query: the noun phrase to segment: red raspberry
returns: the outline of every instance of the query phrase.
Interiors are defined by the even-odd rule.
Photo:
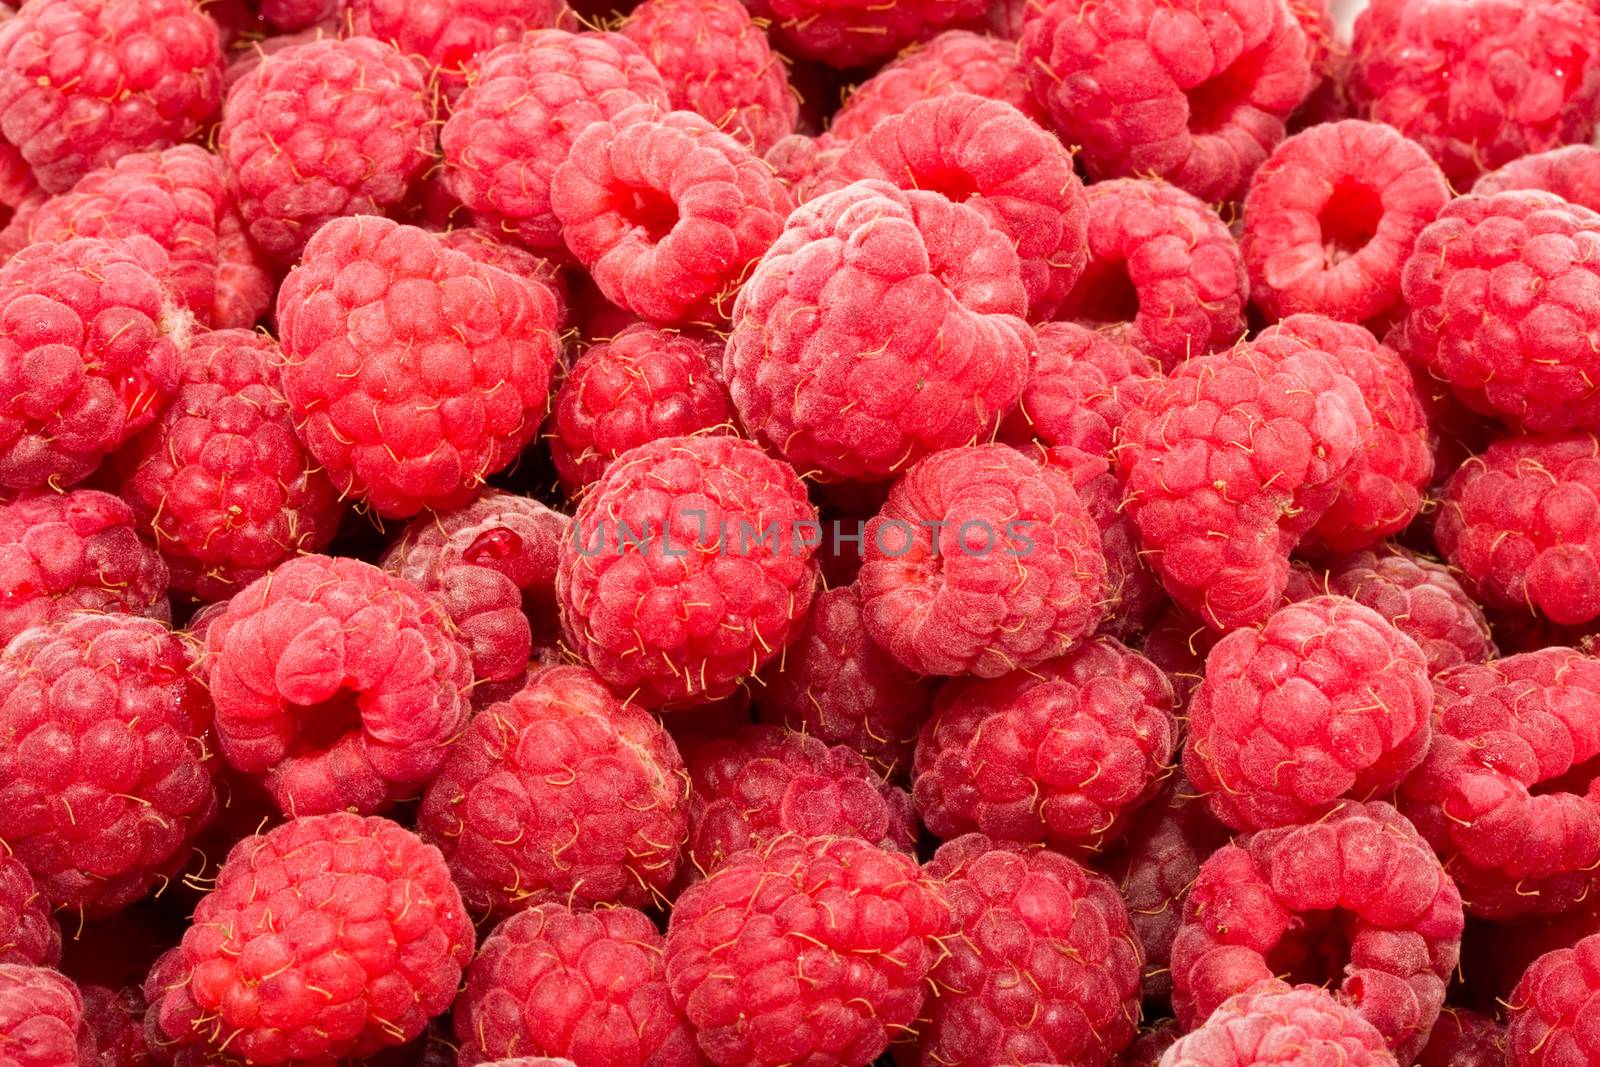
[[[917,828],[907,792],[885,782],[860,754],[843,745],[831,747],[813,737],[765,725],[752,725],[728,735],[701,739],[686,752],[687,767],[693,788],[689,796],[689,858],[701,874],[711,874],[744,849],[765,850],[781,837],[858,837],[885,849],[913,853]]]
[[[780,233],[793,206],[787,190],[760,158],[698,114],[686,111],[664,112],[647,102],[585,127],[550,181],[550,202],[567,246],[607,298],[644,318],[664,322],[723,322],[729,317],[740,282]]]
[[[1508,1064],[1505,1027],[1491,1019],[1476,1012],[1446,1005],[1434,1026],[1428,1043],[1417,1057],[1416,1067],[1504,1067]]]
[[[0,777],[0,837],[29,868],[41,890],[53,905],[99,915],[113,913],[144,896],[158,882],[164,885],[187,857],[187,841],[210,821],[216,810],[212,760],[201,737],[211,724],[211,704],[193,669],[193,650],[158,621],[133,616],[76,613],[51,626],[30,629],[11,641],[0,655]]]
[[[867,134],[885,117],[901,114],[919,101],[960,91],[1008,103],[1042,125],[1042,112],[1033,104],[1020,61],[1016,42],[962,30],[948,30],[920,46],[909,49],[854,89],[831,119],[827,132],[836,142],[846,142]]]
[[[147,237],[135,236],[117,242],[94,238],[31,245],[0,266],[0,320],[10,323],[0,343],[0,487],[23,490],[48,484],[55,489],[84,479],[109,454],[154,420],[179,383],[179,356],[193,322],[191,315],[177,307],[162,281],[168,261],[161,249]]]
[[[578,137],[591,123],[608,120],[641,101],[667,107],[668,93],[665,84],[638,47],[620,34],[547,30],[528,33],[521,41],[497,47],[474,61],[468,87],[456,101],[440,132],[445,185],[485,226],[514,238],[539,253],[563,257],[567,254],[550,200],[551,179]]]
[[[62,951],[61,934],[49,902],[38,888],[27,867],[12,851],[0,850],[0,963],[35,965],[52,967],[60,965]]]
[[[1426,661],[1418,645],[1375,611],[1342,596],[1323,596],[1278,608],[1260,629],[1244,629],[1223,637],[1207,658],[1204,680],[1190,704],[1184,768],[1220,820],[1241,831],[1313,821],[1338,807],[1346,797],[1364,799],[1394,788],[1425,756],[1429,747],[1432,694]]]
[[[770,22],[773,35],[785,54],[839,68],[863,66],[892,57],[907,46],[947,29],[980,17],[988,5],[982,0],[904,0],[888,5],[871,0],[755,0],[749,5],[753,14]]]
[[[1203,865],[1185,904],[1184,922],[1172,946],[1173,1002],[1180,1025],[1196,1026],[1228,998],[1278,974],[1288,974],[1291,981],[1339,982],[1339,996],[1382,1034],[1402,1063],[1411,1063],[1427,1041],[1458,960],[1464,918],[1460,894],[1434,853],[1406,820],[1389,804],[1351,802],[1313,824],[1256,832],[1218,850]]]
[[[884,481],[927,454],[985,438],[1020,396],[1034,344],[1021,316],[1027,304],[1017,256],[1008,237],[971,206],[950,203],[944,196],[867,180],[799,207],[739,293],[722,371],[744,424],[801,469],[827,480]]]
[[[1229,346],[1244,335],[1248,280],[1239,247],[1222,219],[1210,207],[1176,187],[1161,182],[1132,179],[1094,183],[1089,188],[1089,260],[1086,271],[1066,298],[1057,316],[1096,326],[1127,326],[1129,344],[1171,368],[1193,357]]]
[[[276,385],[282,352],[266,334],[240,329],[200,333],[184,354],[180,390],[158,422],[117,459],[122,497],[130,503],[141,529],[151,533],[171,572],[172,586],[208,601],[226,599],[289,557],[326,548],[336,532],[342,513],[332,482],[314,463],[294,433],[289,404]]]
[[[1189,1067],[1265,1067],[1280,1063],[1338,1065],[1342,1067],[1395,1067],[1396,1059],[1386,1046],[1383,1035],[1351,1008],[1335,999],[1324,989],[1314,985],[1291,986],[1281,981],[1264,982],[1226,1001],[1203,1025],[1180,1038],[1166,1053],[1161,1062]]]
[[[566,5],[559,0],[429,0],[420,4],[409,0],[349,0],[348,15],[353,33],[387,42],[418,63],[427,75],[437,79],[452,97],[463,88],[474,59],[498,46],[519,40],[528,30],[555,27]]]
[[[313,555],[292,559],[238,593],[204,633],[207,678],[217,709],[216,728],[224,758],[237,770],[262,777],[280,809],[291,816],[349,809],[371,812],[411,794],[441,768],[448,744],[465,724],[471,672],[466,650],[452,636],[443,606],[410,584],[359,560]]]
[[[609,684],[647,706],[709,703],[727,696],[782,650],[809,610],[817,569],[808,530],[816,516],[794,471],[749,442],[730,437],[674,437],[637,447],[618,458],[582,500],[572,538],[563,544],[557,586],[568,644]]]
[[[1600,429],[1600,354],[1589,345],[1589,334],[1600,329],[1600,302],[1587,295],[1600,285],[1600,215],[1539,191],[1512,191],[1488,197],[1470,195],[1451,202],[1420,236],[1404,270],[1403,293],[1409,309],[1405,336],[1406,356],[1452,386],[1457,397],[1476,412],[1495,415],[1537,433],[1557,433],[1575,429]]]
[[[1166,1050],[1176,1043],[1184,1033],[1171,1018],[1161,1020],[1150,1028],[1141,1030],[1122,1055],[1112,1061],[1119,1067],[1158,1067]]]
[[[1488,196],[1512,190],[1542,190],[1555,194],[1572,204],[1600,212],[1600,147],[1589,145],[1573,145],[1520,157],[1497,170],[1481,175],[1471,188],[1473,194]]]
[[[950,910],[934,880],[921,872],[913,858],[852,838],[790,838],[763,852],[747,851],[681,894],[670,916],[666,944],[667,977],[674,999],[693,1027],[704,1056],[718,1067],[866,1067],[918,1019],[924,1004],[926,982],[944,953],[939,940],[953,930]]]
[[[688,830],[686,811],[688,784],[680,755],[659,722],[633,703],[618,699],[587,668],[564,666],[537,671],[522,690],[476,716],[450,751],[442,769],[428,788],[417,822],[423,834],[444,851],[454,876],[473,911],[503,913],[551,899],[646,906],[664,895],[677,873]]]
[[[536,433],[547,404],[550,371],[558,352],[555,302],[547,286],[478,263],[422,230],[366,215],[336,220],[320,229],[279,291],[278,314],[286,360],[281,381],[308,449],[326,467],[343,494],[357,495],[382,516],[405,517],[427,508],[446,509],[470,502],[487,476],[508,466]]]
[[[546,903],[514,915],[493,929],[468,971],[466,987],[454,1009],[454,1030],[462,1042],[459,1065],[466,1067],[495,1060],[497,1067],[568,1062],[564,1060],[525,1060],[522,1055],[571,1057],[574,1062],[619,1067],[697,1067],[701,1063],[692,1032],[673,1003],[667,986],[663,938],[645,914],[627,906],[576,911],[568,904]]]
[[[226,97],[218,144],[251,239],[258,248],[278,262],[294,261],[321,225],[340,216],[380,213],[403,200],[411,184],[428,167],[433,134],[431,105],[422,75],[395,47],[367,37],[316,40],[268,56],[252,74],[235,84]]]
[[[1067,143],[1081,146],[1081,159],[1092,177],[1158,176],[1206,201],[1229,200],[1242,194],[1250,176],[1285,135],[1285,121],[1313,88],[1305,34],[1282,0],[1135,0],[1110,7],[1085,0],[1051,0],[1024,28],[1020,52],[1034,98]]]
[[[1030,320],[1050,318],[1085,270],[1088,203],[1070,156],[1061,143],[1009,104],[957,91],[912,104],[901,113],[888,115],[850,144],[826,173],[824,186],[836,187],[863,179],[876,179],[908,189],[929,190],[970,205],[1011,240],[1020,261]]]
[[[1348,322],[1365,322],[1388,314],[1400,304],[1401,271],[1416,239],[1450,199],[1450,190],[1438,166],[1423,148],[1386,125],[1349,120],[1314,126],[1283,141],[1251,179],[1245,200],[1241,248],[1249,272],[1251,299],[1271,320],[1297,313],[1317,313]]]
[[[0,1061],[5,1067],[63,1067],[100,1062],[89,1031],[83,1027],[83,999],[77,987],[60,972],[42,967],[6,964],[0,966]]]
[[[171,618],[166,596],[168,569],[156,552],[137,539],[133,514],[126,504],[114,496],[94,490],[77,490],[63,494],[48,492],[23,494],[0,508],[0,644],[31,626],[41,625],[79,610],[136,613],[158,618]]]
[[[102,1067],[152,1067],[154,1060],[150,1052],[144,1026],[147,1007],[141,988],[137,985],[118,990],[96,985],[81,986],[83,1002],[83,1028],[87,1030],[99,1057],[95,1062]]]
[[[132,152],[165,147],[188,139],[213,118],[220,96],[222,61],[217,25],[188,0],[53,0],[28,6],[0,27],[0,135],[17,148],[47,192],[64,192],[89,171]]]
[[[810,734],[828,745],[847,746],[864,755],[887,778],[907,776],[917,732],[929,709],[932,697],[931,683],[907,671],[871,640],[864,625],[860,588],[853,584],[821,592],[814,602],[806,625],[784,653],[779,670],[769,673],[754,694],[760,719]]]
[[[763,158],[799,202],[811,198],[811,187],[842,153],[844,149],[826,135],[813,138],[802,134],[792,134],[778,141],[764,153]]]
[[[420,1036],[429,1018],[448,1009],[473,950],[474,932],[441,855],[414,834],[387,819],[340,813],[300,818],[235,845],[217,878],[215,889],[201,900],[174,960],[164,961],[172,981],[147,985],[159,1035],[212,1057],[227,1054],[253,1064],[315,1063],[362,1057]]]
[[[1511,996],[1506,1044],[1510,1063],[1518,1067],[1555,1067],[1590,1063],[1600,1056],[1600,1029],[1594,1017],[1600,1001],[1600,933],[1541,956],[1530,965]]]
[[[1282,334],[1216,354],[1193,358],[1148,391],[1120,428],[1117,460],[1126,483],[1126,507],[1138,529],[1146,555],[1175,602],[1218,631],[1261,622],[1280,602],[1288,577],[1288,553],[1337,497],[1340,480],[1361,453],[1372,429],[1368,407],[1358,387],[1329,355]]]
[[[1107,574],[1099,532],[1064,473],[1038,464],[1003,444],[951,448],[917,462],[893,488],[883,509],[865,528],[865,561],[858,578],[867,633],[902,665],[921,674],[997,676],[1059,656],[1095,630],[1104,616]]]
[[[941,847],[927,867],[927,875],[942,882],[958,933],[944,943],[946,952],[929,977],[936,990],[928,1021],[919,1028],[915,1055],[897,1056],[897,1062],[920,1065],[1042,1063],[1101,1067],[1132,1041],[1139,1017],[1139,952],[1125,906],[1110,881],[1065,857],[1042,849],[1015,849],[971,833]]]
[[[1508,437],[1495,441],[1484,454],[1468,460],[1444,486],[1434,534],[1443,556],[1463,573],[1468,585],[1487,605],[1509,611],[1536,612],[1561,625],[1579,625],[1600,617],[1600,445],[1593,433],[1544,437]]]
[[[570,295],[568,282],[557,264],[502,239],[484,229],[473,226],[455,226],[437,235],[444,247],[464,253],[482,265],[495,267],[517,276],[538,281],[547,287],[555,301],[557,329],[564,328],[568,322]]]
[[[1600,14],[1580,0],[1376,0],[1356,19],[1348,93],[1361,115],[1391,125],[1429,150],[1458,189],[1467,187],[1475,176],[1524,155],[1589,139],[1600,98],[1600,58],[1592,44],[1600,32]]]
[[[283,33],[291,33],[312,28],[320,28],[329,21],[342,19],[347,7],[346,0],[257,0],[261,18]]]
[[[1584,766],[1600,754],[1600,726],[1591,711],[1600,699],[1600,662],[1575,649],[1550,648],[1480,664],[1462,665],[1435,678],[1435,737],[1426,761],[1406,780],[1399,794],[1402,809],[1444,859],[1473,914],[1492,918],[1565,912],[1586,898],[1594,886],[1600,861],[1600,794],[1592,786]]]
[[[790,86],[785,63],[772,51],[763,28],[754,24],[744,5],[734,0],[644,0],[620,26],[619,32],[637,44],[663,77],[673,109],[694,111],[760,155],[794,130],[798,114],[798,98]]]
[[[1123,833],[1134,810],[1152,797],[1175,749],[1174,695],[1168,679],[1153,663],[1109,637],[1098,637],[1065,656],[993,679],[959,679],[946,683],[936,694],[933,715],[922,729],[916,749],[913,796],[928,831],[945,840],[970,831],[1025,844],[1038,843],[1080,857],[1097,852]]]
[[[1191,618],[1175,606],[1171,606],[1144,632],[1141,652],[1164,671],[1172,683],[1179,708],[1187,708],[1194,690],[1203,681],[1206,658],[1220,637],[1216,631]]]

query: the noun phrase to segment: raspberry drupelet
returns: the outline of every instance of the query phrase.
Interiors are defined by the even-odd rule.
[[[1472,193],[1486,196],[1513,190],[1541,190],[1555,194],[1572,204],[1600,212],[1600,147],[1589,145],[1572,145],[1519,157],[1497,170],[1481,175],[1471,188]]]
[[[3,963],[0,967],[0,1047],[5,1048],[0,1060],[8,1067],[66,1067],[99,1062],[91,1035],[83,1023],[83,998],[75,984],[60,972],[44,967]]]
[[[1337,1064],[1341,1067],[1397,1067],[1396,1056],[1386,1047],[1383,1036],[1355,1011],[1318,986],[1309,984],[1292,987],[1281,981],[1269,981],[1227,1000],[1210,1018],[1180,1038],[1165,1053],[1160,1062],[1171,1067],[1261,1067],[1288,1062],[1299,1064]]]
[[[0,850],[0,963],[54,967],[60,964],[62,952],[61,933],[50,902],[40,890],[24,862],[12,851]]]
[[[1596,1000],[1600,995],[1600,934],[1593,935],[1541,956],[1530,965],[1509,999],[1509,1020],[1505,1050],[1515,1067],[1545,1067],[1592,1062],[1600,1055],[1600,1032],[1595,1023]]]

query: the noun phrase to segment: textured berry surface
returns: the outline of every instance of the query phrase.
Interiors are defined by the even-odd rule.
[[[1503,1067],[1507,1063],[1506,1028],[1496,1021],[1477,1012],[1446,1005],[1433,1029],[1428,1043],[1417,1057],[1416,1067]]]
[[[1486,196],[1513,190],[1541,190],[1555,194],[1572,204],[1600,212],[1600,148],[1592,145],[1573,145],[1521,157],[1494,171],[1482,175],[1472,186],[1472,193]]]
[[[408,0],[348,0],[347,11],[353,33],[389,43],[440,80],[453,95],[462,87],[476,57],[499,45],[518,40],[526,31],[555,26],[565,6],[557,0],[436,0],[420,3]]]
[[[82,1030],[83,1000],[78,988],[65,976],[49,968],[12,964],[0,965],[0,1048],[0,1062],[7,1067],[68,1067],[95,1062],[96,1052],[86,1030]]]
[[[13,852],[0,852],[0,963],[54,967],[60,963],[62,946],[61,932],[52,913],[50,903],[39,889],[24,862]]]
[[[144,1027],[147,1007],[139,984],[119,990],[97,985],[79,985],[84,1004],[82,1029],[87,1032],[99,1057],[96,1062],[103,1067],[150,1067],[153,1061]]]
[[[750,4],[752,13],[767,20],[785,53],[837,67],[854,67],[889,58],[906,46],[983,15],[987,5],[981,0],[895,0],[891,4],[868,0],[757,0]]]
[[[1396,1058],[1385,1046],[1383,1035],[1350,1008],[1316,985],[1291,986],[1276,980],[1229,999],[1211,1018],[1172,1045],[1159,1062],[1170,1067],[1253,1067],[1270,1064],[1337,1064],[1343,1067],[1396,1067]]]
[[[1519,1067],[1545,1067],[1593,1062],[1600,1054],[1600,1028],[1596,1027],[1595,1016],[1600,989],[1600,935],[1590,935],[1569,947],[1553,951],[1533,961],[1510,998],[1510,1020],[1505,1040],[1511,1063]]]

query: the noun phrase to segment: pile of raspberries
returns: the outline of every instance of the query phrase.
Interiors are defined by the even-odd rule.
[[[1600,1067],[1600,137],[1600,0],[26,0],[0,6],[0,1067]]]

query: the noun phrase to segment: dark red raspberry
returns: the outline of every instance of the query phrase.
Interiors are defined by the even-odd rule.
[[[1416,1067],[1504,1067],[1507,1063],[1506,1028],[1493,1020],[1476,1012],[1446,1005],[1434,1026],[1428,1043],[1416,1058]]]
[[[1428,150],[1457,187],[1465,189],[1478,174],[1525,155],[1589,139],[1600,100],[1600,55],[1592,46],[1600,31],[1600,12],[1580,0],[1374,0],[1356,21],[1347,90],[1360,115],[1394,126]]]
[[[140,985],[133,985],[121,990],[95,985],[81,986],[83,1005],[83,1028],[88,1031],[99,1058],[94,1062],[103,1067],[153,1067],[154,1061],[150,1052],[144,1026],[147,1007]]]
[[[1022,318],[1027,302],[1013,242],[975,209],[931,192],[901,190],[883,182],[865,180],[799,207],[740,291],[722,371],[744,425],[801,469],[826,480],[884,481],[928,453],[985,439],[1020,396],[1034,343]]]
[[[527,1062],[521,1056],[571,1057],[576,1063],[631,1067],[697,1067],[701,1062],[692,1032],[672,1000],[667,984],[663,938],[646,915],[628,906],[576,911],[568,904],[546,903],[511,916],[492,931],[468,970],[466,987],[454,1009],[454,1029],[462,1044],[458,1063],[463,1067],[494,1061],[500,1067]]]
[[[1164,1054],[1184,1033],[1174,1020],[1169,1018],[1158,1021],[1154,1026],[1141,1030],[1122,1055],[1112,1060],[1118,1067],[1158,1067]]]
[[[1596,1022],[1596,1011],[1600,1006],[1600,933],[1581,939],[1569,947],[1554,950],[1532,962],[1510,998],[1506,1046],[1510,1063],[1518,1067],[1556,1067],[1590,1063],[1600,1056],[1600,1026]]]
[[[100,1062],[89,1031],[83,1025],[83,999],[75,984],[59,972],[42,967],[5,964],[0,966],[0,1061],[5,1067],[69,1067]]]
[[[1242,251],[1249,272],[1251,300],[1272,320],[1298,313],[1316,313],[1347,322],[1365,322],[1390,313],[1400,302],[1401,272],[1417,237],[1450,199],[1450,190],[1438,166],[1423,148],[1386,125],[1349,120],[1317,125],[1282,142],[1252,178],[1243,205]]]
[[[920,674],[997,676],[1059,656],[1096,630],[1106,611],[1107,573],[1099,531],[1064,473],[1038,463],[1003,444],[948,449],[917,462],[895,486],[883,508],[865,530],[865,561],[858,578],[867,633],[904,666]]]
[[[1184,768],[1219,819],[1238,830],[1251,830],[1312,821],[1337,808],[1347,796],[1360,800],[1392,790],[1428,753],[1433,695],[1426,661],[1418,645],[1377,612],[1343,596],[1322,596],[1278,608],[1259,629],[1242,629],[1223,638],[1207,656],[1204,681],[1189,706]]]
[[[1088,204],[1070,156],[1060,142],[1007,103],[957,91],[912,104],[901,113],[888,115],[851,143],[825,173],[821,188],[834,188],[863,179],[881,180],[908,189],[928,190],[970,205],[1010,239],[1019,257],[1030,320],[1050,319],[1084,271],[1087,260]]]
[[[537,30],[479,56],[471,66],[469,86],[456,101],[440,132],[445,186],[489,229],[511,236],[536,252],[561,257],[567,254],[550,201],[550,180],[580,134],[592,123],[609,120],[639,102],[668,106],[668,88],[637,46],[621,34]],[[540,137],[528,137],[529,130],[540,130]]]
[[[1144,633],[1140,651],[1166,673],[1173,685],[1178,706],[1186,709],[1194,690],[1203,680],[1206,657],[1220,638],[1216,631],[1189,616],[1175,606],[1170,606]]]
[[[888,778],[903,778],[909,774],[914,743],[920,726],[927,715],[932,697],[931,683],[903,668],[871,639],[864,624],[860,588],[853,584],[828,590],[817,596],[805,627],[786,650],[777,670],[769,673],[755,693],[756,710],[762,720],[807,733],[829,745],[848,746],[865,756]]]
[[[1092,177],[1158,176],[1207,201],[1224,201],[1241,195],[1251,175],[1285,135],[1285,122],[1313,86],[1305,35],[1283,0],[1138,0],[1109,7],[1086,0],[1051,0],[1025,24],[1020,50],[1032,93],[1066,143],[1081,146],[1080,157]]]
[[[1173,1002],[1180,1024],[1198,1025],[1229,997],[1286,972],[1292,981],[1338,982],[1339,996],[1382,1034],[1401,1062],[1411,1063],[1427,1041],[1458,960],[1464,917],[1460,894],[1430,847],[1404,818],[1389,804],[1352,802],[1314,823],[1254,833],[1220,849],[1205,861],[1185,905],[1184,922],[1172,946]]]
[[[311,28],[324,28],[322,24],[341,18],[347,9],[347,0],[259,0],[260,16],[279,31],[290,33]]]
[[[96,490],[77,490],[63,494],[47,492],[23,494],[0,508],[0,644],[9,640],[28,627],[43,624],[78,610],[136,613],[158,618],[171,618],[166,596],[168,569],[156,552],[138,540],[133,513],[121,499]]]
[[[1475,194],[1487,196],[1513,190],[1541,190],[1555,194],[1572,204],[1600,212],[1600,148],[1592,145],[1573,145],[1524,156],[1478,178],[1470,190]]]
[[[0,484],[14,490],[48,485],[58,490],[91,474],[103,458],[152,422],[178,385],[179,354],[193,325],[192,315],[178,306],[163,281],[169,261],[158,245],[146,237],[134,236],[118,241],[93,238],[30,245],[0,266],[0,320],[11,324],[0,339]]]
[[[1015,849],[971,833],[942,846],[927,867],[927,875],[942,882],[958,933],[945,942],[946,953],[929,976],[936,991],[927,1021],[919,1026],[915,1054],[897,1055],[897,1062],[932,1067],[955,1064],[1043,1063],[1102,1067],[1133,1040],[1139,1017],[1139,950],[1126,909],[1112,882],[1063,856],[1041,849]]]
[[[707,1059],[718,1067],[825,1067],[865,1067],[908,1031],[922,1011],[928,978],[944,954],[940,939],[953,931],[951,912],[935,880],[921,873],[913,858],[852,838],[790,838],[763,852],[747,851],[680,895],[670,917],[666,945],[667,978],[676,1004],[685,1014]]]
[[[1488,197],[1469,195],[1451,202],[1421,234],[1404,270],[1403,293],[1410,312],[1405,324],[1405,355],[1454,388],[1457,397],[1476,412],[1495,415],[1536,433],[1557,433],[1577,429],[1600,429],[1600,353],[1587,340],[1600,326],[1600,302],[1588,295],[1600,285],[1600,215],[1539,191],[1512,191]]]
[[[359,560],[315,555],[292,559],[238,593],[204,633],[205,663],[216,708],[216,728],[224,759],[237,770],[262,777],[281,810],[292,816],[350,809],[372,812],[413,793],[435,775],[466,719],[471,670],[466,649],[452,636],[444,606],[412,585]]]
[[[568,644],[610,685],[648,707],[712,702],[727,696],[779,654],[808,612],[818,567],[812,557],[815,514],[794,471],[750,442],[730,437],[674,437],[641,446],[620,456],[582,500],[572,537],[563,544],[557,587]]]
[[[1576,649],[1553,648],[1448,670],[1433,680],[1436,702],[1434,740],[1425,762],[1405,782],[1399,794],[1402,809],[1443,858],[1473,914],[1491,918],[1562,912],[1584,900],[1594,887],[1600,860],[1600,795],[1592,787],[1586,765],[1600,754],[1600,724],[1590,711],[1600,699],[1600,662]]]
[[[197,334],[182,358],[182,379],[177,395],[156,424],[117,458],[121,493],[169,566],[172,586],[208,601],[226,599],[288,558],[328,547],[343,515],[333,484],[313,461],[295,434],[288,402],[276,385],[283,356],[276,342],[263,333],[239,329]]]
[[[1126,508],[1137,526],[1146,556],[1175,602],[1218,631],[1259,623],[1279,604],[1288,580],[1288,554],[1337,497],[1339,482],[1363,450],[1373,425],[1365,399],[1334,358],[1283,334],[1190,360],[1145,393],[1141,405],[1128,413],[1118,435],[1117,461],[1126,483]]]
[[[500,45],[520,39],[526,31],[555,26],[567,6],[559,0],[430,0],[420,3],[409,0],[348,0],[348,19],[353,33],[387,42],[420,64],[425,73],[439,81],[452,96],[464,87],[474,59]]]
[[[1240,250],[1229,229],[1212,208],[1175,186],[1155,181],[1133,179],[1097,182],[1089,187],[1089,261],[1085,272],[1065,300],[1057,316],[1096,326],[1127,326],[1129,344],[1171,368],[1191,358],[1231,345],[1244,335],[1248,280]]]
[[[781,232],[793,205],[787,190],[762,160],[706,119],[690,111],[665,112],[647,102],[585,127],[550,181],[550,202],[565,244],[608,299],[646,319],[661,322],[723,323],[731,314],[739,285]]]
[[[535,435],[546,408],[551,368],[558,354],[555,301],[548,287],[533,279],[520,279],[445,247],[435,234],[365,215],[336,220],[320,229],[278,293],[278,313],[285,356],[282,384],[307,447],[325,467],[343,494],[362,497],[380,516],[405,517],[427,508],[446,509],[470,502],[487,476],[508,466]]]
[[[773,35],[785,54],[841,68],[858,67],[890,58],[905,47],[981,16],[988,5],[982,0],[902,0],[888,5],[870,0],[756,0],[750,6],[753,14],[770,22]]]
[[[1261,1067],[1288,1062],[1299,1064],[1336,1064],[1340,1067],[1396,1067],[1396,1058],[1386,1045],[1382,1034],[1356,1012],[1316,985],[1290,986],[1282,981],[1269,981],[1231,998],[1197,1028],[1179,1039],[1165,1054],[1161,1062],[1189,1067]]]
[[[0,850],[0,963],[36,965],[51,967],[59,965],[62,951],[61,933],[52,912],[51,904],[39,889],[23,861],[12,851]]]
[[[89,171],[132,152],[162,148],[188,139],[213,117],[220,97],[222,62],[217,25],[188,0],[53,0],[32,5],[0,25],[0,136],[17,148],[47,192],[64,192]]]
[[[194,1046],[198,1055],[236,1057],[251,1064],[315,1063],[362,1057],[420,1036],[428,1019],[448,1009],[473,950],[474,931],[440,854],[409,831],[387,819],[340,813],[300,818],[235,845],[218,876],[214,890],[200,901],[175,957],[156,965],[171,979],[147,983],[158,1033],[179,1046]]]

